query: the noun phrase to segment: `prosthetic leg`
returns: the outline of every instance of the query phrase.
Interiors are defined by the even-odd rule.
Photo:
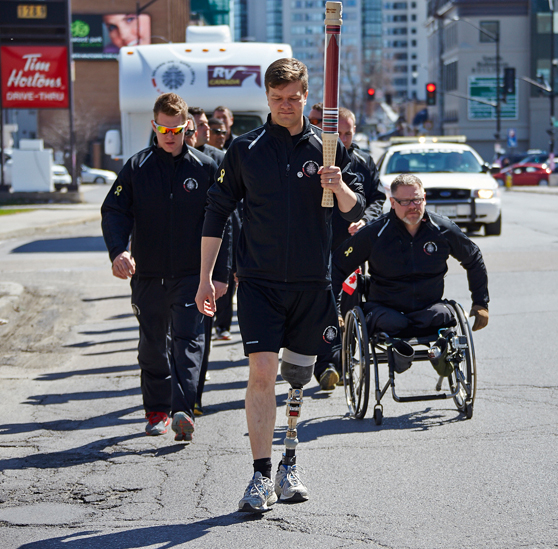
[[[296,468],[296,447],[298,443],[297,432],[297,423],[300,416],[303,399],[302,387],[312,380],[313,368],[316,358],[315,356],[303,355],[284,349],[281,368],[281,375],[291,386],[288,391],[288,396],[286,408],[286,414],[288,418],[288,427],[285,441],[285,451],[276,476],[275,489],[280,500],[286,502],[299,502],[308,500],[307,490],[299,478]]]

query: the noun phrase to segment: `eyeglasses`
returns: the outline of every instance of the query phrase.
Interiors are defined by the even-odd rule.
[[[310,123],[314,125],[318,125],[322,123],[322,118],[309,118]]]
[[[224,135],[228,132],[225,129],[211,128],[211,132],[212,132],[219,135]]]
[[[412,202],[414,206],[419,206],[424,202],[425,198],[405,199],[401,200],[394,197],[392,197],[397,203],[404,207],[409,206]]]
[[[188,124],[188,123],[175,127],[171,128],[162,125],[158,125],[155,121],[153,121],[158,132],[164,135],[170,132],[174,135],[177,135],[183,132]],[[191,136],[196,131],[194,130],[188,130],[185,134]],[[188,131],[190,131],[193,133],[188,134]]]

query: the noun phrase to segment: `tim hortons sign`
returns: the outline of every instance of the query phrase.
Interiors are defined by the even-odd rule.
[[[2,46],[0,51],[1,61],[2,105],[5,108],[23,108],[27,109],[42,108],[68,108],[68,74],[67,51],[66,47],[58,46]]]

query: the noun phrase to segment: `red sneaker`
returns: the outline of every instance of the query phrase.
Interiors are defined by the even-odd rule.
[[[168,414],[164,412],[146,412],[146,418],[148,422],[145,430],[147,435],[152,436],[157,436],[166,434],[168,430],[167,428],[171,421],[171,420]]]

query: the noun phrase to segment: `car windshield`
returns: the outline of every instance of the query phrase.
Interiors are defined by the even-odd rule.
[[[388,174],[411,173],[480,173],[483,171],[480,163],[472,152],[465,150],[437,149],[430,149],[416,150],[403,150],[394,152],[390,158],[385,173]]]

